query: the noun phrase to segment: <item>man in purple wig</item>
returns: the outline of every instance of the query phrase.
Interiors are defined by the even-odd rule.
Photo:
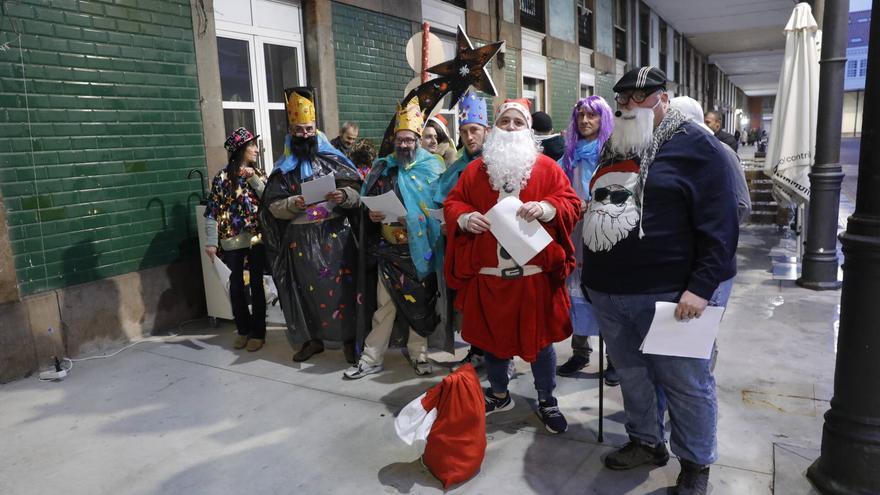
[[[613,113],[606,101],[601,96],[591,96],[579,100],[574,107],[565,137],[565,153],[559,161],[577,194],[582,200],[582,211],[586,209],[586,205],[590,198],[589,183],[595,170],[602,147],[611,135],[613,128]],[[568,278],[567,283],[572,304],[571,313],[574,332],[571,339],[572,357],[557,369],[558,376],[572,376],[589,364],[591,349],[589,342],[589,335],[599,335],[598,323],[591,304],[585,299],[579,286],[579,276],[582,266],[582,225],[580,221],[573,231],[573,241],[576,250],[577,268],[574,275]],[[618,385],[620,379],[609,360],[605,378],[606,384],[610,386]]]

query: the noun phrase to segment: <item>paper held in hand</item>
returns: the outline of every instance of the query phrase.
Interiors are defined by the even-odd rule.
[[[720,327],[720,323],[725,307],[706,307],[700,318],[696,318],[685,321],[675,320],[674,313],[677,303],[661,302],[656,302],[654,317],[648,332],[640,348],[643,353],[650,354],[708,359],[711,355],[713,346]]]
[[[538,220],[528,222],[515,214],[523,203],[517,198],[513,196],[508,196],[500,201],[491,209],[485,215],[490,224],[490,230],[501,245],[519,265],[526,265],[533,257],[544,249],[553,240]]]
[[[306,204],[309,205],[325,201],[327,194],[336,190],[336,184],[334,174],[329,174],[312,180],[301,183],[302,191],[302,195]]]
[[[407,210],[393,191],[389,191],[385,193],[377,196],[362,196],[361,200],[370,210],[384,213],[386,218],[382,223],[391,223],[396,222],[399,217],[403,217],[407,215]]]
[[[429,218],[433,218],[437,220],[442,224],[445,223],[444,211],[442,208],[438,209],[431,209],[427,209]]]

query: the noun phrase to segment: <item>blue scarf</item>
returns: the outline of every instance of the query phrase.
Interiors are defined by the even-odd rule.
[[[435,202],[442,205],[451,190],[457,182],[466,165],[477,158],[481,155],[482,150],[479,150],[474,156],[470,156],[467,151],[463,151],[460,157],[455,161],[446,169],[438,180],[437,191],[434,197]]]
[[[440,237],[440,222],[429,217],[427,208],[435,209],[440,206],[434,201],[438,178],[443,171],[444,165],[438,157],[421,148],[417,148],[414,162],[407,164],[400,164],[394,154],[378,159],[374,166],[380,161],[385,161],[386,166],[381,175],[387,176],[390,169],[398,167],[397,187],[403,199],[403,203],[407,211],[406,225],[411,258],[416,268],[419,279],[422,280],[436,269],[436,258],[433,249]],[[360,195],[367,195],[367,184],[365,181]]]
[[[300,181],[303,182],[312,177],[314,171],[311,160],[301,160],[292,154],[291,148],[292,136],[288,133],[285,138],[284,150],[282,156],[274,163],[274,168],[280,168],[285,174],[299,167]],[[356,168],[349,158],[330,144],[325,135],[319,131],[317,135],[318,143],[318,148],[317,152],[321,154],[332,154],[340,158],[343,163],[356,170]]]
[[[588,141],[584,139],[579,139],[576,144],[572,159],[573,162],[570,173],[566,168],[562,162],[560,162],[568,177],[571,183],[574,178],[574,170],[579,167],[581,168],[581,184],[588,197],[590,191],[589,183],[597,167],[599,154],[598,139]]]

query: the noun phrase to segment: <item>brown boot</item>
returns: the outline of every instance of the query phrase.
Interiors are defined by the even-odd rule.
[[[300,351],[293,356],[293,361],[298,362],[306,361],[314,355],[324,351],[324,347],[321,340],[314,339],[306,342],[303,346]]]
[[[249,339],[247,342],[247,351],[252,352],[257,351],[263,347],[265,340],[263,339]]]
[[[246,335],[237,334],[233,342],[233,349],[240,349],[244,348],[247,344],[248,340],[248,336]]]

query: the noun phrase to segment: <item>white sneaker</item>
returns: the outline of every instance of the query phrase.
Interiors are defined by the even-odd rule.
[[[362,378],[368,375],[381,372],[384,368],[382,364],[369,365],[361,361],[358,364],[346,369],[343,374],[345,379],[353,380]]]

